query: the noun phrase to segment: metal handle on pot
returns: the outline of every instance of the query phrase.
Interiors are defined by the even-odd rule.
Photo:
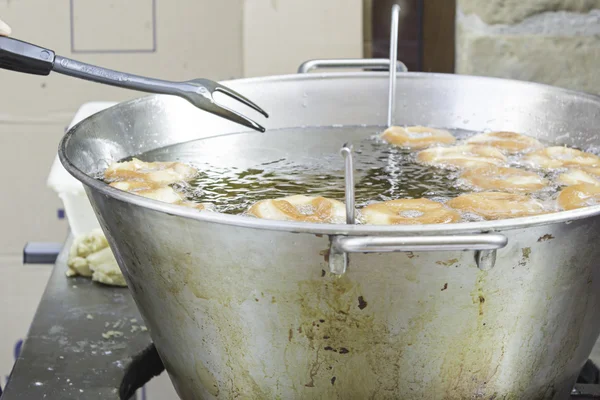
[[[438,236],[394,237],[356,237],[336,236],[332,241],[332,245],[337,251],[351,253],[372,253],[395,252],[424,251],[443,251],[496,250],[505,247],[508,241],[504,235],[498,234],[483,234],[479,235]]]
[[[388,70],[390,65],[390,59],[316,59],[314,60],[309,60],[300,65],[298,69],[298,73],[307,73],[313,70],[318,69],[330,68],[334,69],[341,68],[347,69],[362,68],[379,68]],[[408,70],[406,66],[402,62],[398,61],[397,64],[397,72],[407,72]]]
[[[479,235],[463,235],[449,236],[445,235],[437,236],[381,237],[375,236],[359,237],[337,236],[332,237],[329,256],[329,262],[330,272],[336,274],[345,274],[348,263],[348,253],[379,253],[425,251],[475,251],[475,260],[479,268],[483,270],[489,270],[494,266],[496,258],[496,250],[503,248],[507,245],[508,239],[502,234],[481,234]]]
[[[348,253],[375,253],[398,252],[427,251],[475,251],[475,261],[480,269],[487,270],[494,266],[496,258],[496,250],[505,247],[509,241],[503,234],[471,234],[473,235],[403,236],[373,236],[353,237],[338,235],[332,236],[329,254],[329,264],[330,272],[334,274],[345,274],[348,264]],[[340,152],[344,158],[345,182],[346,219],[347,224],[355,224],[355,197],[352,146],[346,142]]]

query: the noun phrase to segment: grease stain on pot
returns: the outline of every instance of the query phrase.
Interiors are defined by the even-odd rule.
[[[365,293],[358,281],[352,279],[351,274],[338,277],[328,275],[325,279],[302,281],[298,290],[303,333],[295,339],[292,345],[288,344],[288,352],[297,351],[298,346],[312,350],[312,356],[303,360],[304,375],[297,398],[329,398],[333,399],[356,398],[411,398],[415,385],[425,385],[426,382],[412,382],[420,377],[413,377],[414,357],[418,348],[435,339],[428,337],[428,329],[438,318],[437,311],[439,301],[419,301],[413,317],[402,322],[397,331],[391,332],[387,321],[377,320],[369,310],[381,301],[383,307],[387,307],[383,298],[379,299],[368,297],[368,306],[363,309],[356,306],[359,296],[367,304]],[[337,381],[342,380],[344,385],[331,385],[332,374]],[[407,373],[411,373],[411,384],[406,383]]]
[[[202,386],[213,396],[217,397],[220,392],[216,378],[214,376],[202,362],[197,361],[195,367],[196,373],[199,380]]]
[[[550,234],[546,234],[538,238],[537,242],[543,242],[548,241],[554,239],[554,236]]]
[[[459,261],[459,260],[455,258],[445,261],[437,261],[436,264],[444,266],[448,266],[448,267],[458,263]]]
[[[476,282],[475,288],[471,295],[473,299],[473,304],[478,305],[478,315],[483,317],[485,309],[485,301],[486,301],[484,293],[484,287],[486,274],[481,274],[478,278]]]
[[[418,271],[415,269],[411,269],[407,271],[406,271],[404,275],[404,276],[406,280],[411,282],[418,283],[419,281],[418,276]]]
[[[362,310],[366,308],[368,304],[367,301],[365,301],[363,296],[359,296],[358,299],[358,308]]]
[[[206,267],[201,270],[192,267],[198,264],[198,260],[192,260],[184,267],[178,266],[189,293],[204,301],[192,303],[196,306],[185,311],[202,317],[196,323],[200,332],[208,331],[210,333],[203,338],[203,347],[212,349],[212,353],[219,356],[224,367],[219,372],[219,380],[199,361],[189,367],[194,368],[203,387],[215,397],[256,399],[273,398],[271,391],[263,389],[257,382],[253,373],[251,346],[247,327],[239,317],[244,308],[275,307],[272,303],[274,298],[271,294],[254,286],[239,284],[247,279],[232,281],[223,278],[226,273],[240,276],[244,276],[244,269],[232,264],[229,268],[214,268]],[[178,301],[181,308],[185,306],[177,298],[188,293],[186,289],[178,296],[173,296],[173,300]],[[261,296],[271,300],[256,302]],[[237,285],[237,290],[231,290],[232,285]]]
[[[271,392],[265,392],[256,381],[252,372],[251,355],[247,352],[250,347],[248,340],[248,331],[240,321],[237,306],[232,303],[224,305],[211,301],[206,312],[216,330],[215,334],[207,345],[212,347],[221,352],[226,368],[221,372],[225,374],[220,382],[221,386],[215,387],[225,394],[224,398],[242,398],[255,399],[272,398]],[[206,383],[202,381],[205,388],[209,389],[208,385],[212,383],[211,379],[212,375],[208,375]]]
[[[521,257],[518,263],[519,268],[520,267],[522,267],[526,266],[530,258],[531,254],[531,249],[530,247],[526,247],[521,249],[521,253],[522,253]]]
[[[495,341],[496,330],[488,328],[485,324],[484,315],[493,315],[493,310],[485,310],[489,305],[485,293],[490,291],[490,287],[486,280],[489,272],[479,270],[471,295],[473,304],[470,308],[472,315],[463,326],[457,327],[460,334],[456,336],[458,340],[450,345],[444,353],[440,375],[445,389],[445,399],[459,399],[466,398],[466,394],[472,394],[471,398],[496,399],[497,395],[490,392],[489,386],[494,387],[494,381],[504,355],[504,344],[500,356],[495,352],[495,348],[490,343]],[[514,398],[509,396],[504,398]]]
[[[325,262],[328,263],[329,261],[330,251],[329,247],[328,249],[322,250],[319,253],[319,255],[323,257]]]

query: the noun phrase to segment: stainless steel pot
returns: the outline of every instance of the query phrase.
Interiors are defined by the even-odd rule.
[[[156,148],[208,136],[222,135],[221,148],[207,147],[204,154],[218,154],[226,159],[254,159],[284,152],[286,138],[257,133],[223,136],[240,131],[238,126],[204,113],[177,98],[153,96],[124,103],[85,119],[65,136],[59,152],[64,165],[84,186],[177,391],[183,399],[368,399],[566,399],[600,332],[600,271],[599,260],[600,206],[528,218],[437,226],[347,226],[270,221],[223,214],[199,212],[116,191],[92,177],[111,162]],[[520,131],[556,142],[584,147],[600,144],[596,131],[600,123],[600,98],[535,84],[489,78],[401,72],[397,80],[396,122],[478,130],[490,128]],[[232,81],[226,84],[263,105],[271,115],[266,128],[370,124],[384,124],[387,99],[387,73],[345,73],[341,74],[313,74]],[[348,138],[341,134],[324,137],[295,151],[335,152]],[[348,270],[340,268],[348,256]]]

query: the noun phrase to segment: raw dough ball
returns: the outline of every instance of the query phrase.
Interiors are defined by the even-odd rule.
[[[70,277],[79,275],[86,277],[91,277],[93,281],[115,286],[127,286],[114,256],[101,229],[96,229],[88,234],[77,237],[74,241],[69,253],[67,264],[69,269],[65,274]]]

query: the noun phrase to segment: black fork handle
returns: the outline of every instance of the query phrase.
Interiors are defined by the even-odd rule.
[[[7,37],[0,36],[0,68],[19,72],[37,75],[49,75],[53,68],[56,55],[54,51],[31,44],[30,43]]]
[[[108,85],[158,94],[172,94],[177,95],[180,83],[166,81],[129,74],[92,65],[56,55],[54,51],[12,38],[0,37],[0,68],[20,72],[39,75],[48,75],[52,71],[73,77]]]

